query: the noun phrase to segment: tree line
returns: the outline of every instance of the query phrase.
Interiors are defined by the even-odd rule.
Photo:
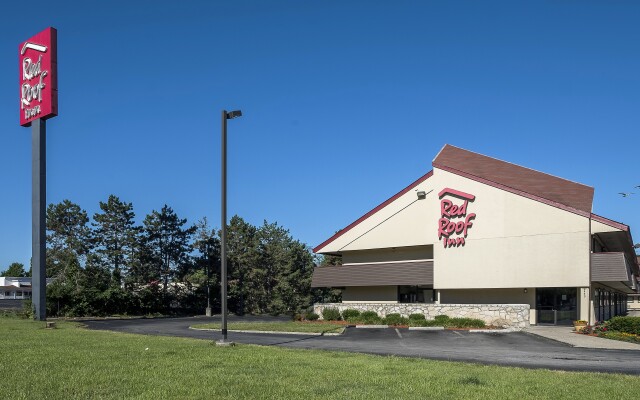
[[[141,224],[136,223],[133,204],[122,201],[112,194],[106,202],[99,202],[99,211],[91,217],[80,206],[68,200],[47,207],[47,252],[46,257],[47,277],[54,279],[47,287],[47,314],[53,316],[66,316],[167,313],[203,313],[209,302],[215,312],[220,308],[220,235],[204,218],[191,225],[167,205],[146,215]],[[261,226],[255,226],[234,215],[227,228],[228,304],[230,312],[239,314],[250,313],[290,314],[303,311],[316,301],[336,300],[336,292],[324,290],[311,290],[310,283],[315,262],[319,262],[305,244],[293,238],[287,229],[275,223],[264,222]]]

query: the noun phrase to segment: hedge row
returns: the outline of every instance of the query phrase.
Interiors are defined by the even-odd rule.
[[[418,326],[424,327],[431,326],[440,326],[454,328],[483,328],[486,326],[485,322],[479,319],[465,318],[451,318],[446,315],[438,315],[432,320],[427,320],[423,314],[412,314],[407,318],[395,313],[388,314],[385,318],[381,318],[375,311],[366,311],[362,312],[354,309],[347,309],[342,312],[335,308],[325,308],[322,312],[323,318],[328,321],[345,319],[344,320],[353,324],[368,324],[370,325],[381,324],[397,326],[401,325]]]
[[[640,335],[640,317],[617,316],[612,318],[606,322],[606,326],[608,330],[631,334]]]

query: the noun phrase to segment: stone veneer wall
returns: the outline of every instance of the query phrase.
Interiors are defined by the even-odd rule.
[[[336,308],[341,311],[348,309],[355,309],[361,311],[376,311],[380,317],[384,317],[388,314],[397,313],[407,318],[410,314],[419,313],[424,314],[427,320],[431,320],[438,315],[446,315],[452,318],[474,318],[483,320],[488,325],[515,328],[524,328],[529,327],[529,318],[530,306],[526,304],[444,304],[422,303],[325,303],[321,304],[314,304],[314,312],[322,317],[322,309],[327,308]]]

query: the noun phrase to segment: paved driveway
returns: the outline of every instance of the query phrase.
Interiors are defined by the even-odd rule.
[[[493,334],[471,333],[464,331],[410,331],[406,329],[363,329],[349,328],[341,336],[317,336],[228,332],[229,339],[238,343],[279,346],[295,348],[333,350],[384,355],[389,355],[523,367],[568,370],[623,373],[640,375],[640,351],[575,348],[568,345],[526,333]],[[187,318],[121,320],[104,320],[84,321],[88,328],[142,334],[187,337],[212,340],[218,340],[222,335],[218,332],[189,330],[189,325],[220,320],[216,318],[195,317]],[[273,317],[243,317],[232,320],[273,320]]]

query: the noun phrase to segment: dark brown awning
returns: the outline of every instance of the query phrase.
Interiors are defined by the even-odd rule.
[[[349,265],[322,267],[316,267],[314,270],[311,287],[318,287],[374,286],[395,285],[433,285],[433,261],[419,261],[417,262],[405,262],[383,263]]]
[[[592,282],[599,282],[623,291],[627,291],[635,288],[635,282],[633,282],[632,267],[625,257],[625,254],[621,252],[606,252],[602,253],[591,253],[591,278]]]

